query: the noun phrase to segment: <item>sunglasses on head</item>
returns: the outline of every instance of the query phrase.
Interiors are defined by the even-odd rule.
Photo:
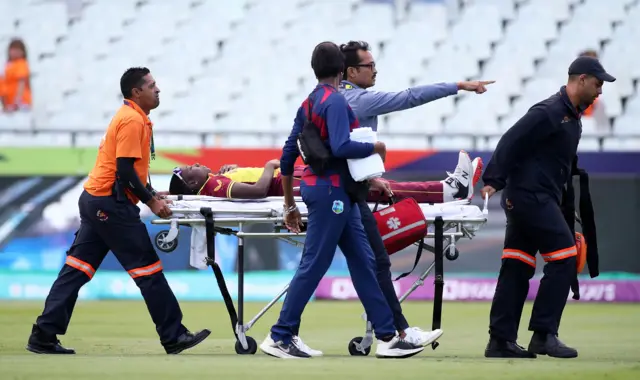
[[[173,174],[184,182],[185,182],[182,176],[182,169],[179,167],[177,167],[173,169]]]
[[[173,175],[181,181],[181,182],[184,186],[184,188],[189,190],[190,192],[195,193],[195,191],[191,189],[187,182],[184,179],[182,175],[182,169],[181,169],[178,167],[177,167],[173,169]]]

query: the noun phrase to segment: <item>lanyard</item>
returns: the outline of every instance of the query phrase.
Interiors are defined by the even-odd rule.
[[[153,130],[151,131],[150,144],[150,156],[151,160],[155,160],[155,146],[154,141]]]
[[[151,160],[155,160],[155,146],[153,133],[153,129],[151,127],[150,146],[150,155],[149,168],[151,167]],[[153,189],[152,185],[151,184],[150,170],[149,169],[148,175],[148,184],[150,188]],[[153,195],[155,196],[155,191],[151,190]]]

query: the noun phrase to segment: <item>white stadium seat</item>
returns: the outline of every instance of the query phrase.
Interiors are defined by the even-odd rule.
[[[483,96],[463,93],[416,108],[379,117],[380,133],[414,134],[415,138],[399,136],[388,139],[391,145],[408,148],[493,149],[503,131],[511,127],[533,104],[552,95],[566,82],[568,65],[580,52],[591,48],[598,53],[604,65],[618,80],[604,85],[598,104],[598,117],[584,117],[582,150],[637,149],[634,138],[639,137],[640,99],[636,83],[640,78],[637,45],[640,35],[640,3],[634,0],[469,0],[462,1],[412,0],[295,0],[247,1],[200,0],[182,1],[160,0],[89,0],[68,7],[64,0],[40,1],[0,1],[0,45],[6,46],[11,37],[24,38],[28,48],[34,104],[32,112],[0,116],[0,130],[7,139],[2,145],[19,145],[27,141],[19,131],[34,130],[34,144],[94,146],[121,102],[119,78],[127,66],[149,66],[161,91],[161,106],[151,113],[159,145],[170,147],[227,146],[280,146],[290,129],[297,108],[316,82],[308,59],[315,44],[328,39],[339,43],[362,38],[370,43],[379,74],[373,90],[398,91],[414,85],[472,79],[497,80]],[[0,61],[5,61],[6,49],[0,49]],[[62,137],[43,140],[58,133]]]
[[[75,135],[75,145],[79,147],[94,148],[99,147],[101,141],[105,134],[104,132],[80,132]]]
[[[21,133],[15,132],[0,132],[0,146],[7,147],[19,147],[23,148],[30,147],[64,147],[71,146],[72,141],[72,137],[71,133],[57,133],[43,132]]]
[[[31,114],[27,112],[10,113],[4,113],[0,112],[0,131],[5,130],[27,130],[31,129],[32,123]]]
[[[497,146],[499,142],[500,138],[499,136],[491,136],[493,137],[488,137],[485,141],[485,139],[481,140],[481,141],[478,147],[479,150],[489,151],[493,151]]]
[[[426,134],[422,135],[409,136],[405,136],[393,134],[382,134],[378,135],[380,140],[385,142],[388,149],[415,150],[421,150],[423,151],[429,148],[428,140],[428,136]]]
[[[588,137],[597,136],[605,134],[603,130],[599,128],[595,119],[591,117],[582,117],[582,136],[588,138]]]
[[[383,118],[379,118],[379,125],[381,120],[387,120],[387,121],[383,128],[378,128],[388,133],[399,132],[410,132],[418,134],[433,134],[442,132],[442,116],[428,110],[422,109],[425,107],[418,107],[401,112],[392,113]]]
[[[452,136],[441,135],[437,136],[433,136],[432,141],[431,148],[438,150],[450,150],[452,146],[458,149],[462,149],[471,151],[474,150],[474,142],[472,137],[462,136]]]
[[[579,152],[595,152],[600,151],[600,144],[599,139],[591,137],[583,137],[580,142],[578,149]]]
[[[603,145],[605,150],[614,151],[640,151],[640,138],[637,137],[633,138],[613,137],[605,138]]]

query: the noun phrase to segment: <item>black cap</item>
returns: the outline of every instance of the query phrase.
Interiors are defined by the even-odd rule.
[[[571,75],[579,75],[584,74],[593,76],[605,82],[613,82],[617,79],[606,72],[599,60],[593,57],[586,56],[582,56],[575,59],[569,67],[568,74]]]

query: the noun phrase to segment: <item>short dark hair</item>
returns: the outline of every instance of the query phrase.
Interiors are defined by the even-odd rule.
[[[126,70],[122,76],[120,82],[120,86],[123,97],[127,99],[131,98],[133,89],[142,87],[145,83],[144,76],[150,73],[149,69],[145,67],[133,67]]]
[[[356,67],[360,62],[360,58],[358,54],[358,50],[369,51],[369,44],[364,41],[349,41],[349,42],[340,46],[340,49],[343,54],[345,58],[343,77],[343,79],[347,80],[347,69],[350,67]]]
[[[321,43],[316,46],[312,54],[311,62],[311,66],[317,79],[323,79],[338,76],[344,69],[344,57],[339,48],[335,43],[326,41]]]
[[[7,52],[11,50],[12,48],[18,49],[22,51],[24,56],[24,60],[28,58],[27,51],[24,41],[18,38],[13,38],[10,42],[8,46]],[[10,55],[7,53],[7,59]]]

